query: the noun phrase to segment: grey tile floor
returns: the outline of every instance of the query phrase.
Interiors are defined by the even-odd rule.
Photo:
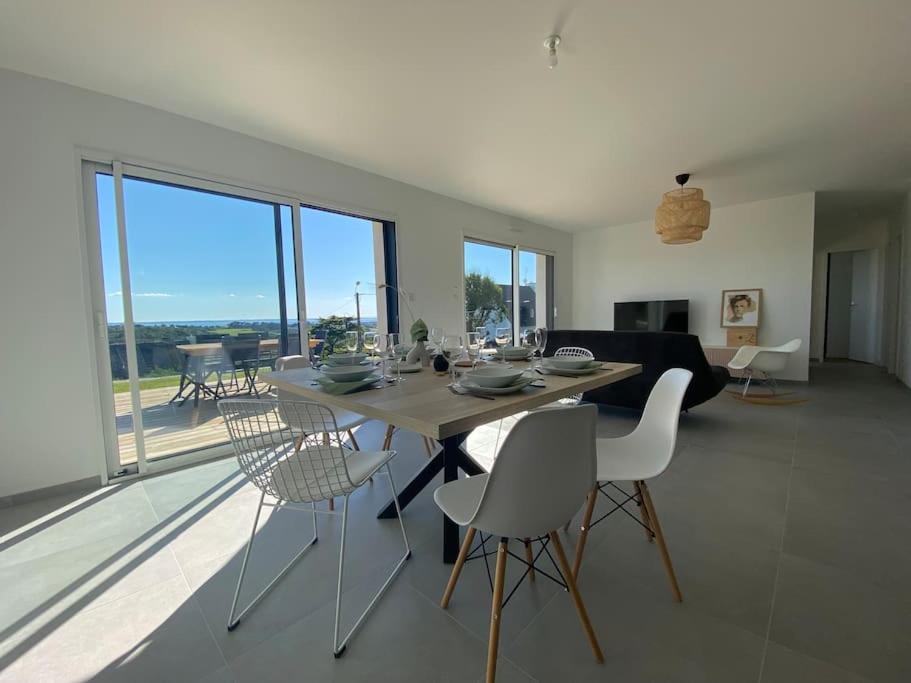
[[[499,681],[762,681],[910,681],[911,672],[911,392],[872,367],[842,364],[813,368],[811,385],[793,387],[810,401],[790,407],[748,406],[724,394],[683,416],[677,458],[652,488],[684,595],[683,604],[673,603],[657,553],[633,521],[613,516],[592,531],[579,584],[607,658],[603,667],[594,663],[567,595],[545,580],[522,585],[504,611]],[[468,564],[448,612],[437,606],[449,569],[440,562],[440,516],[426,492],[405,513],[415,554],[340,661],[330,655],[339,520],[323,518],[320,543],[232,634],[225,631],[225,617],[258,496],[228,459],[139,482],[0,510],[0,681],[378,681],[477,681],[484,673],[490,594],[483,564]],[[379,480],[353,496],[344,612],[349,624],[401,552],[396,523],[376,521],[374,512],[387,497],[387,483]],[[290,511],[277,511],[263,521],[250,571],[250,591],[276,571],[308,536],[310,519]],[[402,481],[425,459],[419,439],[400,433],[395,471]],[[635,425],[635,415],[604,410],[599,418],[602,436],[624,434]],[[365,425],[361,446],[381,439],[381,426]]]

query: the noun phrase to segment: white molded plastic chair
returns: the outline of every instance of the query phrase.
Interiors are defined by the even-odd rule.
[[[676,601],[682,599],[665,541],[646,482],[664,472],[671,462],[674,453],[682,402],[693,373],[683,368],[673,368],[664,372],[651,391],[640,422],[632,433],[623,437],[597,439],[597,484],[588,495],[576,551],[573,573],[577,579],[589,529],[616,511],[621,510],[644,527],[648,541],[656,540]],[[613,507],[595,522],[591,521],[599,492],[613,503]],[[634,502],[639,506],[641,521],[625,509],[628,502]],[[632,482],[634,490],[630,493],[620,487],[615,482]],[[624,497],[619,502],[614,495]]]
[[[374,452],[359,451],[356,456],[342,446],[338,434],[339,429],[332,411],[323,405],[309,402],[251,399],[226,399],[217,404],[226,424],[240,468],[261,494],[229,614],[227,629],[232,632],[244,617],[318,539],[316,514],[339,514],[317,509],[316,502],[344,495],[333,645],[334,656],[341,656],[349,640],[411,554],[389,462],[397,454],[390,450]],[[349,496],[382,468],[388,476],[401,528],[405,552],[387,579],[344,638],[339,640],[340,617]],[[236,608],[263,504],[283,510],[301,510],[294,505],[308,504],[313,517],[313,538],[248,605],[235,615]],[[320,433],[336,435],[334,443],[307,445],[292,428],[291,424],[310,424]],[[265,503],[267,494],[277,503]]]
[[[781,372],[786,365],[791,354],[797,351],[801,346],[802,340],[798,338],[776,347],[748,346],[742,346],[728,364],[729,369],[746,372],[746,381],[742,395],[746,397],[755,372],[760,374],[760,379],[769,383],[773,394],[777,393],[777,383],[773,375]]]
[[[457,480],[443,485],[434,492],[434,500],[449,518],[468,529],[441,602],[443,609],[447,607],[464,564],[477,550],[470,549],[477,530],[481,532],[481,548],[485,548],[485,534],[499,538],[492,604],[486,681],[494,681],[507,556],[508,554],[528,566],[520,582],[529,574],[534,581],[536,559],[544,552],[554,561],[546,545],[552,545],[558,560],[553,564],[562,580],[558,580],[539,568],[539,573],[560,583],[570,592],[591,647],[599,663],[603,663],[603,657],[556,531],[578,509],[579,504],[595,483],[595,441],[597,410],[594,404],[532,411],[515,425],[506,438],[490,473]],[[519,538],[525,545],[525,561],[508,550],[509,538]],[[540,542],[542,546],[535,557],[532,552],[532,540]]]

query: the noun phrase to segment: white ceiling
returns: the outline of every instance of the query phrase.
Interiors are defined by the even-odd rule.
[[[553,2],[538,0],[156,0],[150,3],[119,0],[6,0],[0,4],[0,65],[158,107],[313,153],[458,198],[565,229],[587,229],[648,218],[677,171],[689,171],[716,206],[811,190],[896,190],[911,187],[911,2],[907,0],[688,0],[588,0]],[[555,29],[564,36],[558,69],[548,71],[542,41]]]

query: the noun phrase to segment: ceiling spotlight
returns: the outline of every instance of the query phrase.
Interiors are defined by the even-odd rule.
[[[557,49],[561,42],[561,37],[555,34],[550,36],[544,41],[544,45],[547,50],[548,58],[548,67],[553,70],[558,64]]]

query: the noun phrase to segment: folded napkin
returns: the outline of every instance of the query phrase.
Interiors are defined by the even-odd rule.
[[[352,393],[371,386],[379,381],[380,377],[369,377],[359,381],[337,382],[325,376],[317,378],[317,382],[321,385],[323,391],[330,394],[337,395]]]

